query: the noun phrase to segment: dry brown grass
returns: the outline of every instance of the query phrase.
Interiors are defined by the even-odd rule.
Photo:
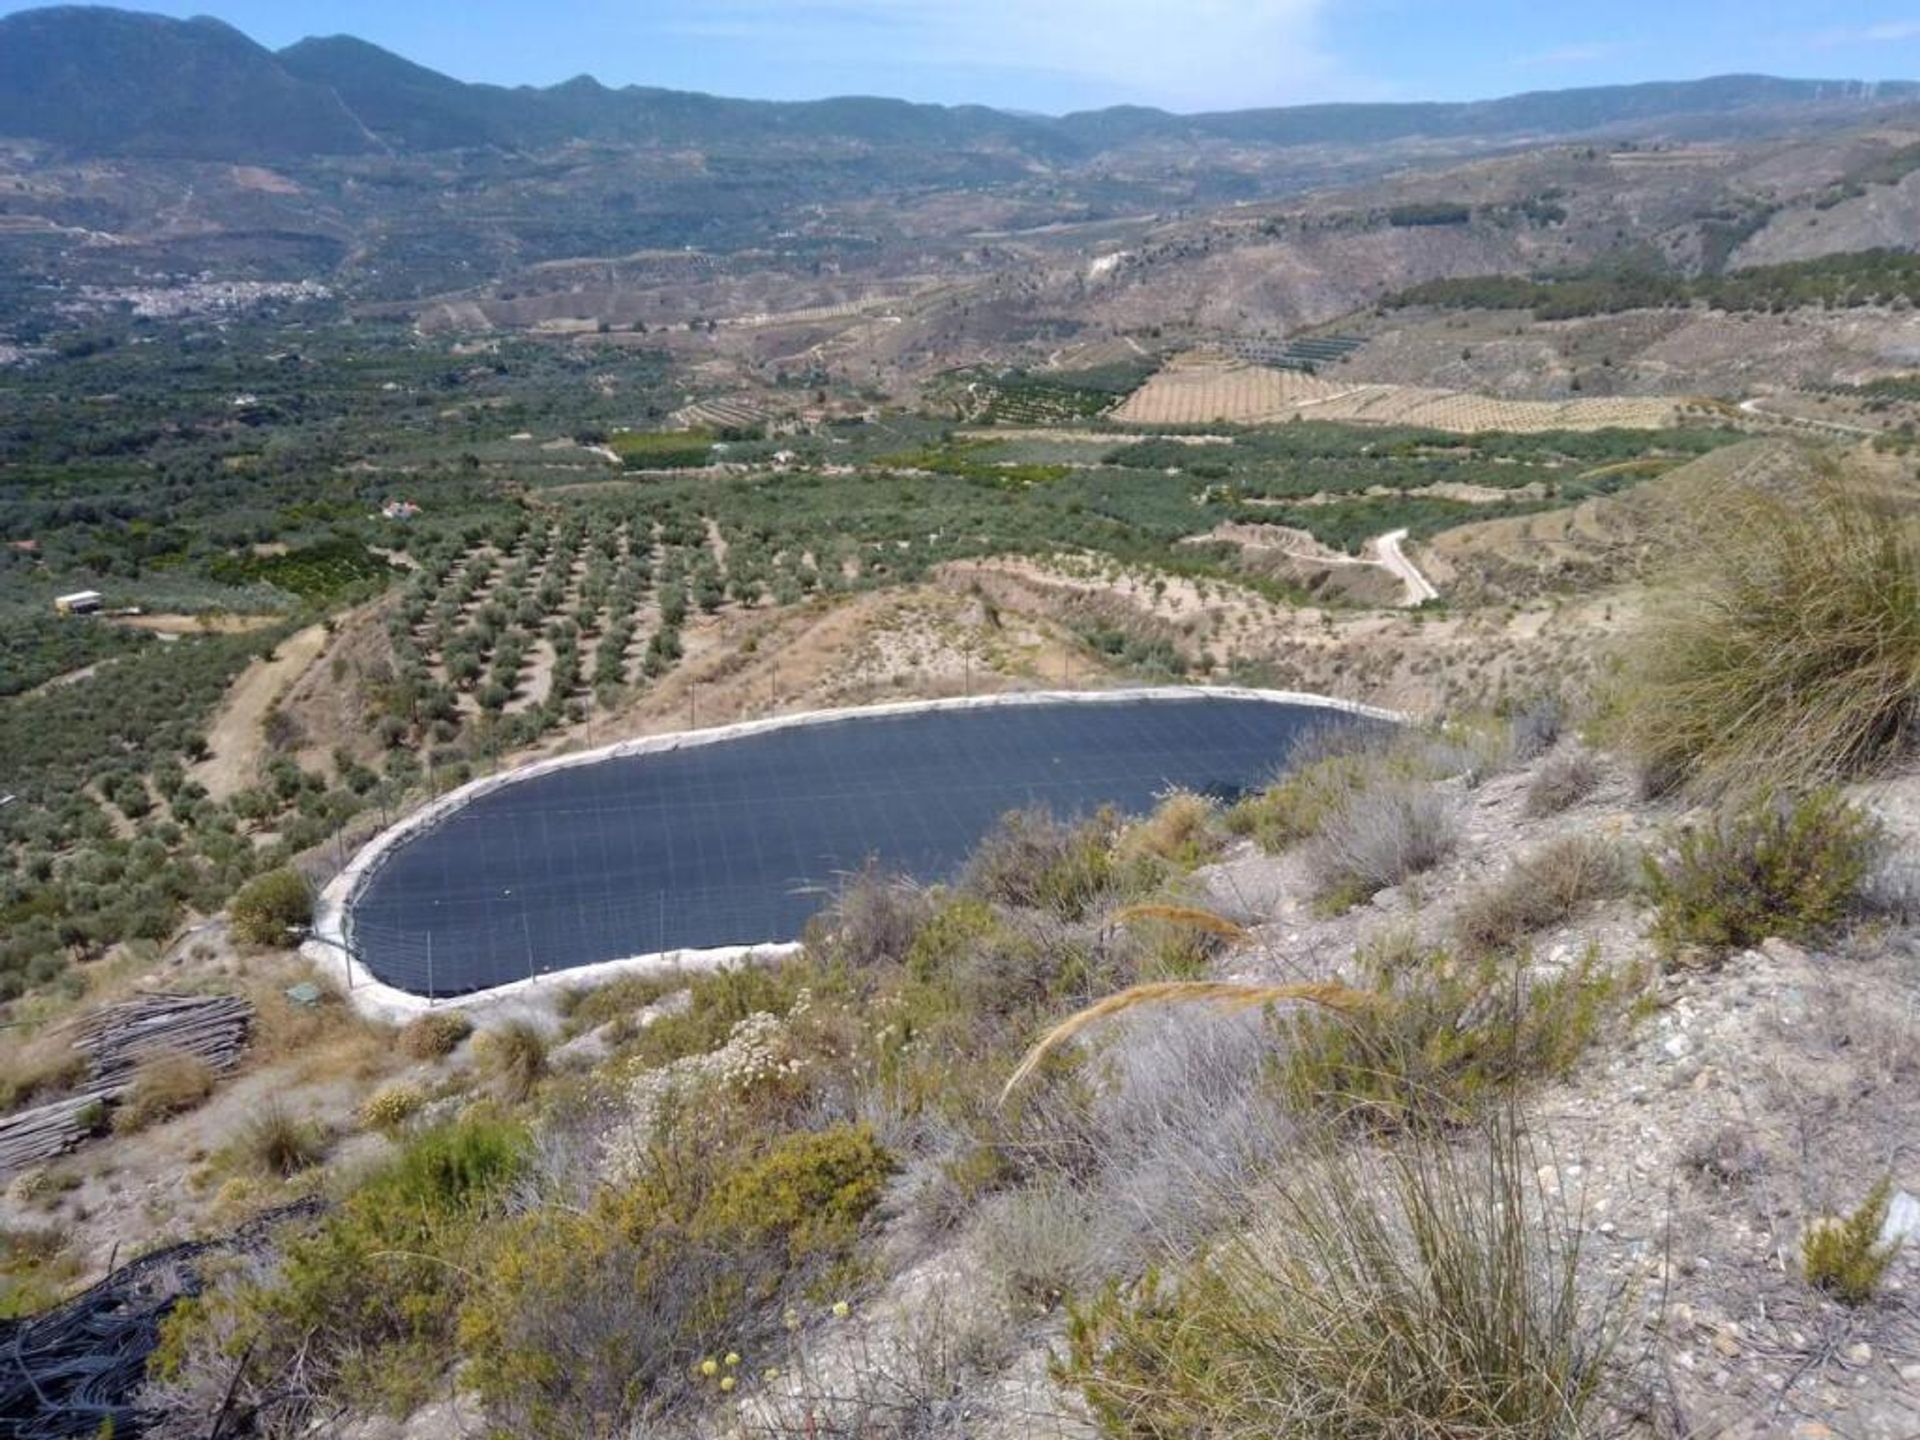
[[[1203,908],[1163,903],[1143,903],[1125,907],[1115,912],[1113,918],[1116,923],[1127,925],[1139,922],[1157,922],[1180,928],[1196,930],[1234,944],[1243,943],[1247,938],[1247,931],[1236,923]]]
[[[257,1009],[248,1059],[255,1066],[285,1066],[290,1080],[376,1079],[397,1065],[391,1030],[361,1016],[327,980],[315,978],[322,992],[319,1002],[308,1007],[290,1002],[280,982],[253,987],[250,993]]]
[[[326,1149],[326,1136],[315,1124],[296,1117],[278,1101],[273,1101],[246,1124],[237,1140],[237,1154],[247,1167],[260,1174],[281,1178],[289,1177],[318,1163]]]
[[[1631,857],[1618,842],[1581,833],[1555,840],[1520,860],[1505,877],[1470,894],[1457,911],[1453,927],[1456,941],[1469,955],[1482,956],[1511,948],[1530,935],[1564,923],[1590,905],[1626,894],[1634,880]]]
[[[1002,1093],[1003,1100],[1019,1087],[1045,1060],[1088,1029],[1107,1020],[1138,1009],[1171,1004],[1206,1004],[1229,1014],[1281,1004],[1307,1004],[1349,1013],[1370,1009],[1380,1003],[1379,996],[1331,982],[1311,982],[1265,985],[1220,981],[1164,981],[1133,986],[1112,995],[1058,1023],[1030,1049],[1007,1082]]]
[[[42,1034],[24,1042],[14,1041],[5,1056],[0,1058],[0,1114],[55,1097],[72,1089],[85,1078],[88,1068],[86,1058],[62,1035]]]
[[[156,1055],[141,1064],[112,1119],[116,1132],[132,1134],[158,1121],[197,1107],[211,1094],[217,1080],[206,1061],[186,1053],[173,1052]]]
[[[402,1028],[399,1035],[400,1049],[409,1057],[416,1060],[436,1060],[451,1054],[473,1031],[472,1022],[465,1014],[457,1011],[435,1011],[417,1016]]]
[[[1151,815],[1127,828],[1116,845],[1116,857],[1123,862],[1149,857],[1177,865],[1192,867],[1211,857],[1220,849],[1223,837],[1217,825],[1219,811],[1208,798],[1188,791],[1177,791],[1164,797]]]
[[[529,1021],[515,1020],[481,1032],[475,1041],[476,1055],[484,1071],[506,1099],[517,1103],[529,1097],[548,1069],[548,1042],[545,1034]]]
[[[1541,818],[1563,812],[1590,796],[1600,786],[1602,775],[1598,761],[1585,749],[1576,749],[1555,757],[1544,764],[1529,787],[1524,803],[1525,813],[1532,818]]]

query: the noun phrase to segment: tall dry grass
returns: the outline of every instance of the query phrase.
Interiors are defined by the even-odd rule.
[[[1909,745],[1920,722],[1920,550],[1913,517],[1858,477],[1836,469],[1824,474],[1792,502],[1753,490],[1729,491],[1705,514],[1679,568],[1624,646],[1620,718],[1625,739],[1651,773],[1667,775],[1697,791],[1718,794],[1758,785],[1793,788],[1848,779],[1878,769]]]
[[[1364,1011],[1380,1003],[1378,996],[1331,982],[1310,982],[1264,985],[1219,981],[1168,981],[1137,985],[1108,996],[1055,1025],[1029,1051],[1006,1083],[1002,1099],[1014,1092],[1048,1058],[1093,1026],[1131,1011],[1179,1003],[1207,1005],[1229,1014],[1280,1004],[1309,1004],[1346,1012]]]
[[[1300,1153],[1262,1190],[1261,1223],[1164,1279],[1076,1308],[1061,1377],[1079,1388],[1105,1433],[1245,1440],[1290,1434],[1374,1440],[1445,1436],[1453,1440],[1570,1440],[1593,1433],[1622,1329],[1622,1296],[1587,1273],[1578,1207],[1539,1179],[1538,1156],[1510,1115],[1502,1115],[1464,1144],[1430,1136],[1388,1153],[1333,1149]]]

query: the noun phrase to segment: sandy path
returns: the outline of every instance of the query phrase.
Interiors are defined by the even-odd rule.
[[[181,614],[159,613],[131,616],[113,617],[113,623],[123,627],[173,637],[211,633],[226,634],[244,633],[268,627],[281,622],[283,617],[276,615],[249,615],[210,612],[202,614]]]
[[[1820,418],[1773,411],[1764,408],[1758,398],[1741,401],[1737,407],[1741,412],[1757,418],[1810,428],[1844,436],[1876,438],[1884,432],[1872,429]]]
[[[1414,606],[1439,598],[1439,592],[1404,554],[1401,547],[1409,532],[1405,528],[1380,536],[1373,542],[1380,565],[1400,579],[1405,588],[1407,605]]]
[[[317,624],[301,630],[277,646],[271,659],[253,661],[233,684],[207,735],[211,757],[193,767],[189,777],[205,787],[213,800],[224,802],[255,779],[266,749],[262,725],[271,706],[324,650],[328,637],[325,625]]]

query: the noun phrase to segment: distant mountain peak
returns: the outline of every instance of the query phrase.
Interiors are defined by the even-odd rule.
[[[1495,140],[1584,135],[1777,108],[1859,106],[1920,99],[1920,86],[1901,81],[1794,80],[1748,75],[1526,94],[1469,103],[1329,104],[1182,116],[1135,105],[1049,118],[972,106],[944,107],[862,96],[796,103],[741,100],[634,86],[612,89],[588,74],[545,89],[463,83],[352,36],[307,38],[275,54],[217,18],[182,20],[101,6],[55,6],[0,17],[0,135],[43,140],[78,153],[269,161],[380,150],[427,151],[487,146],[526,150],[577,139],[644,144],[717,145],[848,139],[872,146],[1017,147],[1036,158],[1059,159],[1139,142],[1214,139],[1268,145],[1367,144],[1416,138]]]

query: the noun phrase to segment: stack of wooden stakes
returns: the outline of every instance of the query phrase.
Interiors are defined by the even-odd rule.
[[[142,1063],[162,1055],[186,1054],[203,1062],[218,1075],[232,1071],[244,1052],[254,1013],[250,1000],[235,996],[200,997],[154,994],[102,1008],[73,1022],[67,1029],[75,1047],[88,1058],[89,1080],[81,1091],[0,1119],[0,1179],[67,1152],[97,1130],[107,1108],[128,1089]]]

